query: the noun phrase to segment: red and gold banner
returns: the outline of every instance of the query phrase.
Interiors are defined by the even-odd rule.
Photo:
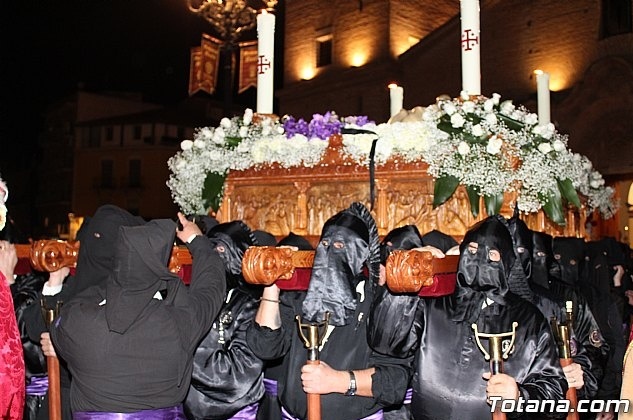
[[[238,93],[241,93],[251,87],[257,87],[258,54],[257,41],[251,41],[247,42],[239,43],[240,51],[240,63],[239,80]]]
[[[200,46],[191,48],[190,74],[189,81],[189,94],[190,96],[201,90],[211,95],[215,90],[217,79],[219,60],[219,52],[222,41],[203,33]]]

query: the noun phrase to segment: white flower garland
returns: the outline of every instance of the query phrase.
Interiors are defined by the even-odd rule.
[[[567,147],[567,137],[557,132],[552,124],[540,126],[536,115],[510,101],[500,101],[500,95],[472,97],[463,94],[458,98],[439,98],[437,102],[424,109],[422,121],[369,124],[360,127],[376,134],[343,134],[343,153],[361,165],[367,166],[373,140],[378,138],[374,158],[377,166],[394,158],[405,162],[424,161],[429,165],[429,174],[435,177],[454,176],[462,184],[476,187],[480,195],[497,195],[506,191],[516,191],[519,211],[527,213],[535,212],[542,208],[544,195],[557,187],[557,180],[569,179],[577,191],[587,197],[588,211],[598,209],[605,218],[611,217],[617,207],[612,188],[604,186],[604,181],[586,157],[571,152]],[[243,117],[222,120],[219,127],[205,127],[197,129],[192,140],[182,140],[181,150],[167,161],[171,174],[167,183],[176,204],[187,214],[203,214],[207,212],[202,200],[203,184],[208,173],[226,174],[229,170],[241,170],[275,163],[283,168],[312,167],[319,163],[329,142],[296,134],[288,138],[281,122],[265,117],[255,124],[252,111],[248,109]],[[359,128],[345,122],[355,120],[349,116],[340,123],[348,128]]]

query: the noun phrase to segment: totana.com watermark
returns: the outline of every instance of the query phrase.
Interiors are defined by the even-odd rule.
[[[572,408],[570,401],[565,399],[561,400],[532,400],[521,397],[516,400],[503,399],[497,396],[492,396],[488,398],[491,408],[491,413],[497,410],[507,413],[513,412],[522,413],[543,413],[547,412],[566,413],[572,412],[587,413],[597,413],[609,411],[619,413],[630,413],[630,400],[625,399],[619,400],[579,400],[576,409]]]

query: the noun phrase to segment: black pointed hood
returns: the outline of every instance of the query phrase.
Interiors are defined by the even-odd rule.
[[[119,228],[119,235],[114,262],[114,273],[106,285],[106,319],[110,330],[117,333],[124,334],[146,309],[157,292],[163,288],[168,290],[167,297],[171,297],[169,283],[175,283],[180,281],[179,277],[167,269],[172,250],[175,237],[176,224],[172,220],[166,219],[149,221],[146,225],[130,227],[126,226]]]
[[[77,262],[77,269],[73,280],[76,285],[76,293],[89,287],[95,285],[103,284],[112,272],[114,255],[120,226],[140,226],[146,222],[140,217],[135,216],[123,209],[110,204],[99,207],[93,216],[85,219],[77,234],[77,238],[80,243]]]
[[[347,325],[355,312],[357,304],[356,287],[363,274],[363,269],[367,267],[370,281],[375,285],[379,281],[380,263],[380,252],[378,232],[373,217],[362,203],[353,203],[349,208],[334,215],[324,224],[320,240],[316,250],[308,291],[303,303],[303,318],[310,322],[320,322],[324,320],[326,311],[330,314],[330,324],[336,326]]]

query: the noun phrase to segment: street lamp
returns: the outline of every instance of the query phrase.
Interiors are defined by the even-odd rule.
[[[189,10],[207,20],[215,29],[223,42],[221,49],[224,62],[224,116],[230,116],[232,105],[232,92],[233,88],[232,65],[239,37],[245,32],[255,27],[256,23],[257,10],[252,7],[244,0],[187,0]],[[273,11],[278,0],[263,1],[268,11]]]

